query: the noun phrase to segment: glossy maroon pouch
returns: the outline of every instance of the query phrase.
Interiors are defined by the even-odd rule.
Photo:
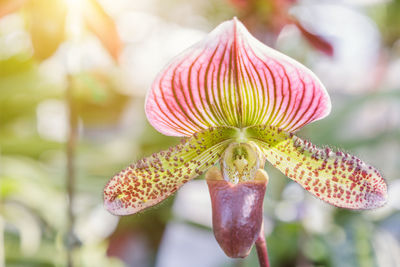
[[[248,255],[260,232],[263,220],[263,201],[266,188],[266,182],[257,180],[241,182],[236,184],[222,180],[207,180],[212,203],[212,210],[213,230],[217,241],[226,254],[230,257],[235,258],[243,258]]]

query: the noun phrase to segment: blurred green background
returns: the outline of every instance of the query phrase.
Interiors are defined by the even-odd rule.
[[[118,171],[142,157],[175,144],[180,140],[159,134],[147,123],[143,108],[146,92],[158,71],[175,55],[200,39],[222,21],[237,16],[258,39],[298,60],[313,70],[326,86],[331,97],[333,108],[330,116],[303,128],[298,134],[320,146],[328,145],[355,154],[381,171],[389,185],[389,202],[384,208],[363,212],[338,209],[321,202],[272,168],[266,167],[271,178],[265,200],[265,228],[271,263],[275,267],[310,266],[365,267],[400,267],[400,115],[400,0],[303,0],[145,0],[0,0],[0,266],[155,266],[160,267],[213,266],[258,266],[255,251],[245,260],[233,260],[226,257],[218,246],[212,234],[210,201],[203,177],[190,182],[164,203],[137,215],[119,218],[110,214],[102,207],[102,191],[105,184]]]

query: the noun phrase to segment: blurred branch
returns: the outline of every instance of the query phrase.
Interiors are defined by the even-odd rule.
[[[1,216],[0,217],[0,267],[4,267],[5,265],[5,257],[4,244],[5,246],[4,237],[4,222]]]
[[[71,77],[69,75],[68,79],[68,83],[66,91],[66,95],[67,103],[69,111],[69,128],[67,144],[66,150],[67,156],[67,164],[66,187],[68,199],[68,219],[67,242],[67,256],[68,266],[73,266],[72,251],[76,244],[75,245],[74,231],[75,217],[73,208],[74,206],[75,180],[76,180],[75,165],[75,149],[78,132],[77,129],[78,119],[77,114],[76,107],[73,100],[73,90],[71,81]]]

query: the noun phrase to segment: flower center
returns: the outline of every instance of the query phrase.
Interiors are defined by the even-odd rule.
[[[254,180],[257,169],[263,168],[263,160],[261,157],[256,145],[252,142],[246,143],[235,143],[230,144],[224,152],[221,158],[221,162],[223,177],[225,180],[235,184],[244,181]]]

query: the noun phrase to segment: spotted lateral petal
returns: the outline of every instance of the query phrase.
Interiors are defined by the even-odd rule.
[[[128,167],[113,177],[106,186],[104,190],[104,200],[106,208],[112,213],[118,215],[126,215],[135,213],[158,203],[176,191],[182,185],[189,180],[199,175],[218,161],[222,153],[235,135],[238,130],[230,127],[217,127],[198,133],[187,139],[182,143],[166,151],[159,152],[141,160],[135,164]]]
[[[323,85],[311,71],[296,61],[266,46],[254,38],[237,18],[222,23],[203,40],[172,60],[170,64],[157,76],[147,97],[146,106],[146,114],[151,124],[159,131],[167,135],[180,136],[187,136],[212,126],[232,126],[240,128],[253,125],[270,125],[277,126],[288,132],[292,132],[311,122],[322,118],[329,114],[331,106],[330,100]]]
[[[385,181],[377,170],[354,156],[340,152],[333,152],[329,148],[321,149],[316,147],[310,143],[299,138],[290,133],[285,132],[275,127],[261,126],[255,126],[247,129],[246,134],[250,137],[258,144],[265,155],[267,160],[286,175],[301,185],[307,190],[324,201],[339,207],[354,209],[367,209],[380,207],[386,202],[387,194],[387,187]]]

